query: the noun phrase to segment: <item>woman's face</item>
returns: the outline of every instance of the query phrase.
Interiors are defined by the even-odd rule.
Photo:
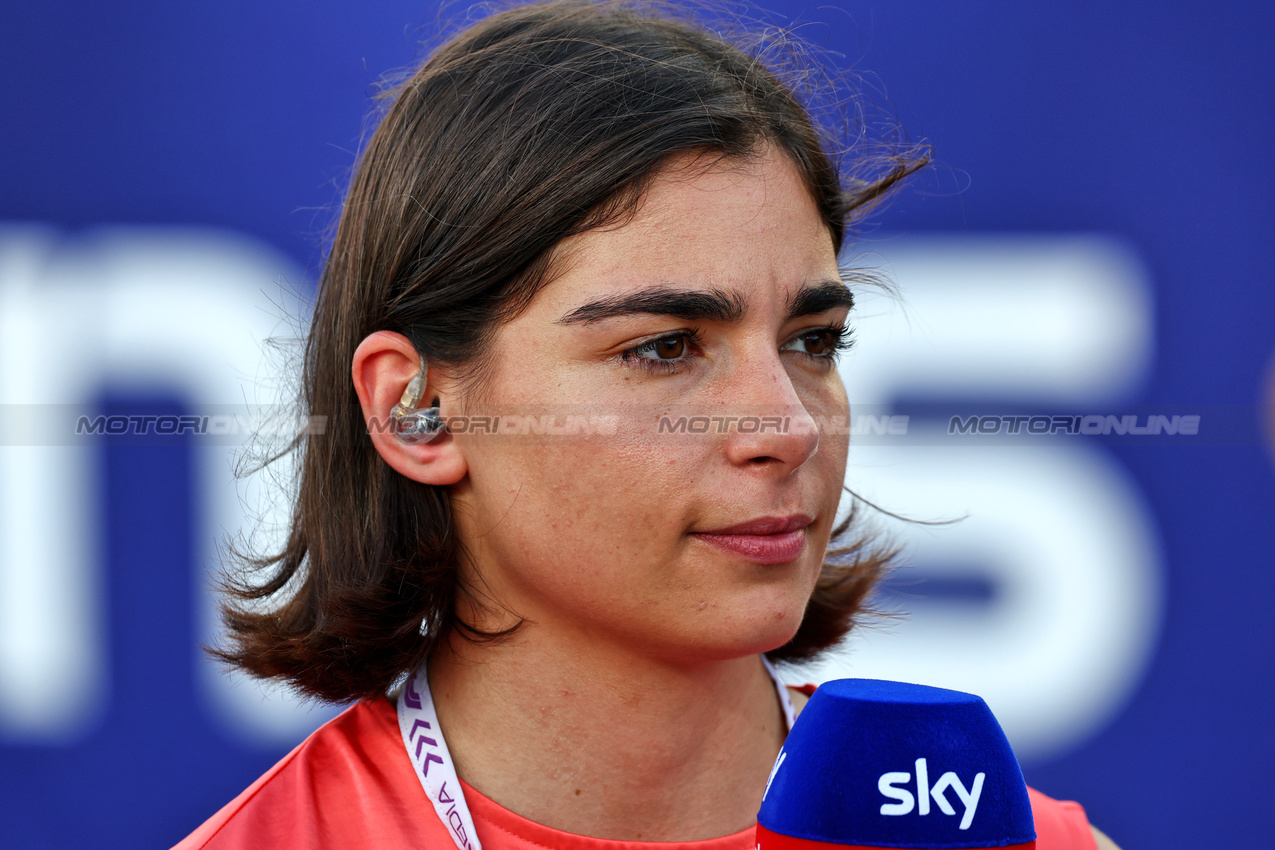
[[[793,637],[821,567],[842,488],[848,441],[844,428],[820,433],[817,425],[849,416],[846,395],[832,360],[850,306],[827,229],[789,159],[773,153],[752,162],[728,160],[706,168],[680,160],[655,180],[634,218],[620,226],[584,233],[562,244],[565,271],[537,293],[523,314],[499,328],[493,341],[491,380],[444,415],[485,413],[605,417],[614,433],[528,436],[456,432],[469,474],[453,488],[458,530],[468,555],[465,568],[483,592],[538,629],[687,663],[771,650]]]

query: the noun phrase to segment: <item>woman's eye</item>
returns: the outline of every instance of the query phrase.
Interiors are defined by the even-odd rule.
[[[824,355],[834,350],[832,335],[831,331],[825,330],[807,334],[800,338],[804,344],[806,353],[814,355]]]
[[[837,353],[850,347],[849,330],[843,327],[830,326],[805,332],[792,340],[784,346],[784,350],[796,351],[811,357],[831,361]]]
[[[656,340],[650,343],[650,350],[656,359],[677,359],[684,355],[686,348],[686,342],[685,337],[680,337],[667,338]]]
[[[699,330],[679,332],[645,342],[627,350],[620,355],[620,359],[628,364],[649,370],[671,372],[682,368],[691,357],[693,345],[700,339]]]

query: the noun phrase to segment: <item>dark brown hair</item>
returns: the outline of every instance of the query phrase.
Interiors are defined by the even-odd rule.
[[[258,676],[282,678],[308,694],[335,701],[378,695],[425,659],[441,638],[454,628],[472,639],[490,639],[456,617],[457,594],[472,592],[460,582],[449,491],[407,479],[390,469],[372,446],[350,376],[351,357],[362,339],[379,329],[403,333],[425,357],[474,378],[481,372],[484,343],[499,324],[517,314],[551,275],[554,249],[565,237],[625,219],[664,163],[687,152],[748,159],[770,146],[790,156],[816,203],[838,253],[848,225],[929,158],[927,148],[893,144],[843,146],[820,132],[795,94],[760,58],[664,8],[569,0],[510,9],[486,18],[445,43],[396,90],[355,171],[324,272],[303,360],[302,413],[327,416],[325,432],[304,435],[291,449],[303,453],[292,523],[284,550],[262,558],[236,553],[247,571],[225,582],[231,598],[222,608],[232,643],[213,654]],[[795,639],[768,655],[778,661],[810,657],[844,637],[888,558],[865,535],[845,544],[854,515],[833,532],[843,545],[831,552]],[[263,612],[277,593],[286,600]]]

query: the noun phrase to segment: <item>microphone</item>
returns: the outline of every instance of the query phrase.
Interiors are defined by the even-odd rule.
[[[1008,848],[1034,850],[1036,837],[1030,802],[1020,767],[996,719],[981,697],[957,691],[885,680],[841,679],[821,684],[798,717],[772,769],[758,817],[757,850],[845,850],[851,848]]]

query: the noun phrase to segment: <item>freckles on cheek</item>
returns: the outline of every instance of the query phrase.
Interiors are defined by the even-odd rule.
[[[622,474],[614,473],[607,465],[572,447],[558,450],[540,452],[523,470],[525,489],[537,493],[530,501],[535,502],[562,527],[573,528],[580,533],[614,535],[617,507],[624,499],[625,479]]]
[[[684,460],[644,448],[593,443],[526,447],[493,463],[501,480],[502,504],[492,503],[489,514],[507,529],[518,528],[516,536],[540,558],[553,558],[559,577],[575,573],[582,579],[609,564],[635,580],[640,573],[651,592],[669,591],[659,576],[676,567],[688,522]],[[632,593],[636,588],[627,580],[620,580]]]

